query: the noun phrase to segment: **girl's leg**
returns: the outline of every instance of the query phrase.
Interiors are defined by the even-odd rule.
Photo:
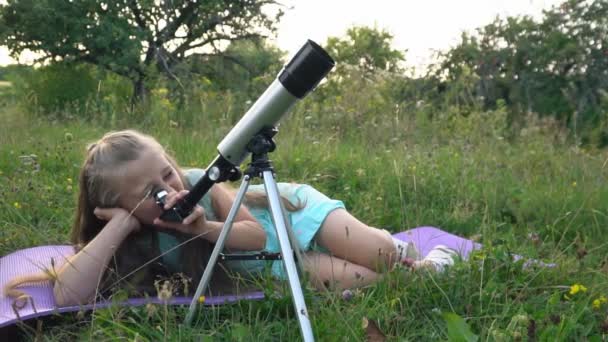
[[[396,248],[390,235],[385,231],[371,227],[361,222],[344,209],[335,209],[327,216],[315,238],[317,243],[321,246],[329,250],[331,254],[369,269],[378,272],[384,271],[391,268],[396,259]]]
[[[317,289],[324,290],[329,288],[339,290],[344,289],[361,287],[372,283],[378,279],[379,275],[375,272],[367,268],[333,256],[318,252],[310,251],[303,254],[303,270],[309,274],[311,282]]]

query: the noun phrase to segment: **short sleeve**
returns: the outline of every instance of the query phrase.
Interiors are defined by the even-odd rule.
[[[198,203],[204,210],[205,212],[206,219],[210,221],[218,221],[217,217],[213,209],[210,192],[207,192],[203,197]],[[205,171],[201,169],[190,169],[183,171],[190,188],[195,184],[202,178],[205,173]]]

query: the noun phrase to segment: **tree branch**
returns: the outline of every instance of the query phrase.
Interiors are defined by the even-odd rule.
[[[166,25],[159,33],[157,37],[156,42],[158,45],[162,45],[168,37],[174,36],[177,30],[182,24],[185,21],[190,17],[194,15],[196,7],[199,3],[195,1],[191,1],[186,7],[180,10],[180,15],[174,20]]]
[[[181,54],[189,49],[187,46],[198,38],[191,31],[187,34],[183,43],[174,50],[174,57]],[[203,33],[211,31],[219,24],[223,22],[226,17],[222,18],[216,16],[203,26],[202,31]]]
[[[253,74],[253,69],[248,65],[235,56],[233,56],[221,53],[195,53],[189,56],[193,57],[191,56],[200,57],[213,57],[222,58],[227,60],[241,67],[247,71],[248,73]],[[196,73],[195,71],[191,70],[190,73]]]
[[[183,91],[185,89],[179,78],[172,72],[168,64],[166,59],[165,54],[169,55],[170,58],[172,56],[165,50],[161,47],[162,48],[158,50],[157,55],[157,64],[159,64],[171,78],[175,80]]]
[[[154,42],[154,36],[150,32],[150,27],[148,27],[137,4],[137,0],[129,0],[128,3],[129,7],[133,13],[135,21],[140,29],[141,29],[145,32],[147,37],[146,40],[148,44],[148,47],[144,61],[144,65],[149,65],[152,61],[156,48]]]
[[[221,40],[226,40],[231,42],[241,40],[253,38],[266,38],[266,37],[260,34],[254,33],[251,33],[242,35],[234,37],[233,37],[226,35],[218,35],[214,37],[193,45],[190,45],[187,50],[189,50],[204,46],[205,45]]]
[[[137,24],[142,30],[146,31],[150,28],[147,27],[145,22],[142,16],[142,14],[139,8],[136,0],[130,0],[128,3],[129,7],[133,13],[134,15],[134,19]]]

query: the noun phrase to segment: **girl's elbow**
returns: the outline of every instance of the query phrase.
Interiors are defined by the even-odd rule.
[[[261,237],[258,239],[257,240],[257,245],[255,249],[257,250],[261,250],[265,248],[266,246],[266,235],[265,231],[262,231]]]
[[[62,287],[57,283],[59,282],[55,282],[53,289],[53,292],[56,306],[60,307],[67,306],[71,303],[68,303],[64,295]]]
[[[66,289],[60,284],[56,281],[53,287],[53,292],[55,300],[56,307],[61,307],[84,304],[87,300],[82,300],[66,294]]]
[[[266,246],[266,242],[267,236],[266,232],[262,226],[258,223],[254,221],[251,226],[254,228],[250,233],[253,238],[252,241],[250,248],[252,250],[261,250],[265,248]]]

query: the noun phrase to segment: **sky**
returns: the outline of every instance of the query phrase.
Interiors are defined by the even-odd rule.
[[[542,10],[564,2],[563,0],[387,0],[362,1],[356,0],[285,0],[283,3],[294,8],[286,12],[278,27],[277,45],[291,54],[296,52],[301,45],[309,38],[320,44],[324,44],[329,36],[345,36],[347,28],[354,26],[368,26],[386,30],[394,36],[393,44],[396,49],[406,50],[406,64],[423,67],[431,61],[433,50],[445,50],[458,43],[462,30],[470,31],[489,23],[498,15],[502,17],[520,15],[530,15],[538,19],[542,18]]]
[[[353,26],[369,26],[388,31],[394,36],[393,44],[396,49],[406,50],[406,64],[422,68],[431,61],[434,50],[445,50],[457,43],[462,31],[471,31],[490,22],[498,15],[502,17],[527,14],[540,19],[543,10],[563,2],[562,0],[393,0],[278,0],[287,6],[286,12],[279,24],[275,44],[290,55],[294,53],[310,38],[323,46],[329,36],[345,37],[347,29]],[[16,62],[10,58],[6,48],[0,46],[0,66]],[[19,60],[23,63],[31,62],[31,55],[25,55]]]

